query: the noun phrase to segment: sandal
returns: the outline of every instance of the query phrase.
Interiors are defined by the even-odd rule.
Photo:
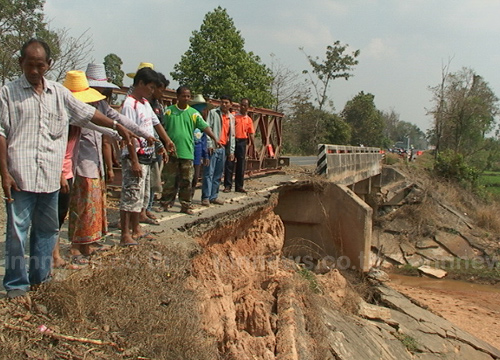
[[[123,247],[136,246],[140,244],[136,242],[135,242],[131,243],[120,243],[119,246]]]
[[[82,254],[78,254],[80,255],[73,255],[71,258],[71,264],[76,265],[88,265],[90,261],[89,261],[88,257],[87,257]]]

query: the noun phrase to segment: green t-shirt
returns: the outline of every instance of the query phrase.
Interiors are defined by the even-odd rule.
[[[194,139],[193,134],[196,127],[202,131],[209,126],[203,119],[200,113],[195,109],[189,106],[185,110],[180,109],[175,105],[171,105],[165,110],[164,119],[164,126],[167,133],[175,145],[176,146],[177,156],[180,159],[185,159],[194,160]]]

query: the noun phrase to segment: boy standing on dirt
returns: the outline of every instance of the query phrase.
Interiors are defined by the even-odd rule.
[[[140,213],[148,205],[150,193],[150,166],[154,159],[155,146],[147,143],[146,139],[140,137],[139,140],[129,144],[122,152],[122,189],[120,202],[121,246],[137,245],[138,238],[145,237],[139,222]],[[125,99],[121,113],[132,120],[144,130],[148,132],[153,137],[155,129],[163,143],[170,149],[174,149],[173,144],[150,105],[147,98],[151,98],[158,81],[158,74],[150,68],[142,68],[136,73],[133,84],[134,88],[131,94]]]

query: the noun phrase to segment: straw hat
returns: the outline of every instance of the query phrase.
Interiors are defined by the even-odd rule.
[[[83,102],[87,103],[96,102],[105,99],[106,97],[94,89],[90,88],[86,77],[83,71],[72,70],[67,72],[63,85],[71,91],[74,97]]]
[[[137,70],[139,70],[143,68],[149,68],[154,69],[154,65],[151,63],[141,62],[138,67]],[[135,72],[133,73],[127,73],[127,76],[131,78],[134,78],[136,74]]]
[[[86,75],[87,79],[91,87],[112,88],[119,89],[119,86],[109,82],[106,73],[104,64],[95,64],[91,63],[87,65]]]
[[[207,102],[201,94],[196,94],[189,103],[190,106],[194,108],[200,112],[207,106],[209,110],[213,108],[215,106],[212,104]]]
[[[202,103],[204,104],[207,102],[201,94],[195,94],[191,101],[189,101],[189,105],[202,104]]]

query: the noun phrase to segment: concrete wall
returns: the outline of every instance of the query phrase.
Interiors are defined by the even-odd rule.
[[[379,148],[369,147],[342,146],[340,145],[327,145],[323,144],[319,146],[318,163],[317,173],[326,175],[327,179],[338,184],[350,185],[371,177],[375,176],[381,173],[382,167],[381,165],[382,155]]]
[[[346,259],[338,260],[342,256],[347,256],[349,267],[366,271],[370,268],[369,257],[372,227],[372,209],[345,186],[331,183],[303,183],[284,187],[280,191],[279,200],[275,211],[281,218],[285,226],[285,249],[290,249],[295,256],[311,256],[318,261],[328,256],[331,259],[338,259],[337,266],[343,267],[347,264]]]

